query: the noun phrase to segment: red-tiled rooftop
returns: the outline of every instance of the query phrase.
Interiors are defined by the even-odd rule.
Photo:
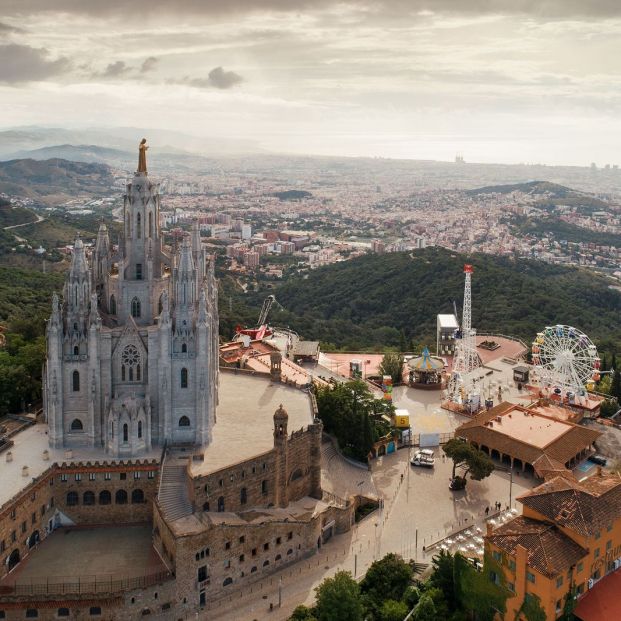
[[[517,498],[522,504],[560,525],[568,528],[584,536],[589,536],[607,527],[621,515],[621,479],[620,475],[599,473],[580,482],[565,476],[557,476]]]
[[[542,574],[551,577],[566,571],[570,566],[574,565],[586,556],[588,552],[563,533],[555,525],[519,516],[509,522],[495,529],[492,534],[485,537],[490,542],[511,555],[515,555],[517,546],[520,545],[526,549],[528,557],[528,565],[534,568]]]

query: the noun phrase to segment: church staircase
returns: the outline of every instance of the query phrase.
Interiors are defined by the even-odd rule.
[[[180,455],[171,451],[165,457],[162,465],[160,483],[158,495],[158,503],[167,521],[171,521],[193,514],[193,508],[188,495],[186,469],[188,458],[187,454]]]

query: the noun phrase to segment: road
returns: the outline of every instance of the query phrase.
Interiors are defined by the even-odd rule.
[[[10,230],[38,223],[46,219],[44,217],[37,214],[36,213],[37,220],[30,222],[13,225],[5,227],[4,226],[4,230]]]

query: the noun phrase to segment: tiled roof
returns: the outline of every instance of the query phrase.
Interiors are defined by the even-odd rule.
[[[554,525],[519,516],[494,530],[492,534],[484,538],[508,554],[515,555],[516,548],[519,544],[527,550],[528,558],[528,565],[544,575],[551,577],[564,572],[570,567],[586,556],[588,552],[563,533]]]
[[[479,445],[484,445],[501,453],[510,455],[532,465],[545,454],[554,463],[564,464],[595,441],[602,434],[600,432],[567,422],[563,422],[567,427],[567,431],[542,448],[527,443],[512,437],[503,432],[499,428],[488,426],[487,423],[511,410],[528,411],[524,408],[508,402],[504,402],[486,411],[483,411],[471,420],[466,422],[456,429],[456,436],[464,438]]]
[[[580,482],[561,476],[557,476],[519,497],[519,502],[558,524],[566,527],[584,536],[589,536],[617,520],[621,514],[621,479],[618,475],[598,474]]]
[[[546,478],[549,476],[563,476],[568,474],[573,477],[571,471],[565,468],[564,464],[552,458],[545,454],[543,454],[532,463],[532,464],[536,474],[542,478]]]

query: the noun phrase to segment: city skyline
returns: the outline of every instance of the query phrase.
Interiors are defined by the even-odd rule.
[[[84,6],[64,0],[48,3],[33,1],[1,3],[0,46],[5,62],[0,70],[0,93],[5,103],[4,128],[28,125],[79,127],[129,126],[165,128],[208,138],[243,140],[260,150],[285,153],[449,160],[461,152],[467,161],[509,163],[526,162],[581,165],[615,163],[621,125],[615,115],[619,108],[619,71],[614,62],[621,11],[614,3],[545,2],[489,3],[426,2],[338,3],[324,1],[297,3],[295,11],[277,0],[238,1],[217,7],[188,0],[174,6],[159,1],[124,4],[113,2]]]

